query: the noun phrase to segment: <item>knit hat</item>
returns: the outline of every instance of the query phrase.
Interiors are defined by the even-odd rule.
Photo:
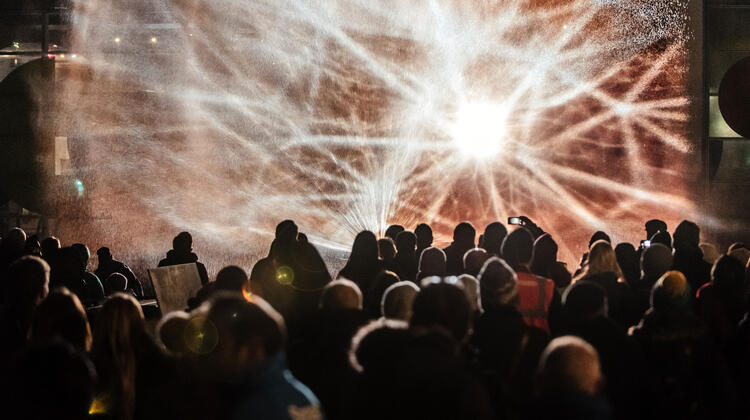
[[[517,284],[517,277],[514,271],[503,259],[496,257],[491,257],[484,265],[478,276],[480,287],[481,302],[484,309],[497,305],[511,305],[518,306],[520,303]]]
[[[655,283],[651,293],[651,307],[658,311],[669,310],[680,310],[688,307],[690,300],[690,287],[683,273],[675,270],[672,270],[667,272]]]

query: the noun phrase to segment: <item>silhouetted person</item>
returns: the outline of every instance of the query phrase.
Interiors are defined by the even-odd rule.
[[[77,295],[84,305],[90,305],[100,303],[104,298],[105,294],[103,285],[98,277],[94,274],[86,271],[87,262],[86,253],[87,249],[79,245],[76,247],[66,247],[59,249],[56,256],[53,260],[51,281],[50,283],[52,287],[65,287],[73,293]]]
[[[417,225],[414,231],[417,239],[416,241],[417,245],[416,254],[418,258],[424,250],[432,246],[433,238],[433,234],[432,230],[429,225],[425,223],[420,223],[422,224]]]
[[[528,402],[533,390],[533,378],[539,357],[548,340],[545,332],[537,328],[527,326],[519,310],[520,299],[518,293],[517,276],[511,267],[498,257],[491,257],[485,264],[479,274],[479,280],[481,303],[484,310],[475,322],[473,335],[470,342],[477,351],[482,376],[497,417],[510,419],[519,417],[523,405]]]
[[[416,281],[418,262],[418,255],[416,252],[416,244],[417,238],[415,234],[409,231],[404,231],[399,233],[396,239],[396,245],[397,253],[395,257],[395,271],[401,280],[407,280]]]
[[[78,297],[66,289],[62,288],[53,291],[37,307],[30,331],[30,342],[36,345],[43,345],[51,343],[57,340],[61,340],[71,345],[78,351],[86,353],[90,350],[92,342],[92,335],[87,315]]]
[[[91,359],[96,367],[99,378],[97,385],[96,398],[104,403],[102,409],[107,416],[117,419],[148,418],[165,418],[171,407],[167,398],[167,384],[174,373],[171,366],[147,331],[142,309],[135,298],[130,294],[116,293],[105,301],[95,323],[91,353]]]
[[[41,245],[38,239],[38,235],[30,235],[26,240],[24,251],[24,255],[32,255],[41,257]]]
[[[292,420],[297,417],[308,418],[322,418],[318,401],[309,389],[292,376],[287,368],[284,353],[286,336],[282,317],[261,298],[257,298],[251,303],[236,295],[218,295],[208,303],[207,319],[216,330],[216,344],[203,358],[202,363],[219,384],[231,385],[231,398],[217,407],[225,412],[225,418],[248,418]]]
[[[363,301],[361,292],[355,283],[349,280],[337,279],[326,285],[321,296],[320,309],[310,317],[310,322],[299,344],[290,343],[289,350],[290,369],[299,380],[308,385],[319,399],[327,417],[333,419],[343,419],[341,414],[343,399],[354,380],[348,357],[351,339],[359,328],[368,322],[368,318],[362,311]]]
[[[129,288],[129,283],[127,278],[123,275],[119,273],[113,273],[106,277],[103,284],[105,295],[110,296],[116,293],[128,293],[136,297],[137,297],[134,291]]]
[[[708,339],[705,326],[693,313],[691,306],[692,296],[690,284],[681,272],[672,270],[665,273],[654,285],[651,296],[651,306],[638,325],[630,329],[630,333],[642,346],[646,359],[649,374],[647,380],[641,385],[644,389],[644,402],[647,410],[643,418],[649,419],[678,418],[690,418],[693,414],[709,418],[720,415],[715,404],[716,394],[724,392],[714,380],[719,371],[712,361],[715,355]]]
[[[421,328],[417,330],[405,330],[402,324],[392,321],[379,321],[362,328],[352,342],[352,362],[360,372],[349,418],[365,420],[385,419],[400,420],[424,419],[449,420],[487,419],[492,417],[487,398],[479,383],[465,370],[456,354],[456,343],[443,329]]]
[[[402,281],[392,285],[385,290],[381,302],[381,313],[384,318],[403,321],[407,322],[411,319],[413,302],[419,290],[412,282],[406,281]]]
[[[646,239],[650,240],[655,235],[660,232],[667,232],[668,226],[664,221],[657,219],[651,219],[645,223]]]
[[[42,240],[40,246],[41,246],[42,256],[45,260],[49,260],[47,258],[61,248],[61,244],[59,238],[52,236]]]
[[[186,333],[186,328],[190,320],[190,316],[187,312],[181,311],[174,311],[165,315],[159,322],[156,327],[155,334],[157,341],[165,350],[174,355],[181,356],[186,354],[189,350],[187,346],[185,337]]]
[[[596,231],[591,237],[589,241],[589,249],[596,241],[603,240],[611,244],[611,240],[608,234],[602,231]]]
[[[638,417],[640,413],[641,389],[639,384],[643,377],[642,367],[643,363],[642,356],[638,343],[628,336],[625,329],[608,318],[608,302],[606,290],[598,284],[587,280],[579,280],[567,288],[563,296],[563,313],[564,325],[561,331],[562,334],[579,336],[595,347],[600,357],[603,372],[608,379],[608,386],[605,393],[614,410],[614,417],[625,420]]]
[[[640,280],[640,270],[639,257],[635,248],[631,243],[619,243],[614,249],[617,261],[621,269],[625,281],[632,287]]]
[[[487,225],[482,236],[482,243],[480,247],[484,249],[489,254],[492,256],[500,256],[500,249],[503,240],[507,234],[507,228],[500,222],[495,221]]]
[[[650,306],[650,301],[651,291],[654,285],[659,279],[665,273],[672,267],[673,262],[672,249],[662,244],[654,244],[652,243],[650,247],[646,248],[641,255],[641,267],[642,275],[639,281],[633,289],[635,295],[638,312],[641,317]]]
[[[250,286],[248,277],[244,270],[237,266],[230,265],[223,268],[217,275],[215,283],[216,283],[215,290],[218,291],[226,291],[235,292],[246,297],[250,295]]]
[[[428,277],[422,281],[422,286],[413,303],[413,312],[410,321],[410,327],[432,327],[439,326],[449,332],[457,343],[462,343],[468,334],[470,322],[470,308],[465,294],[462,289],[462,284],[453,277],[442,279],[438,277]]]
[[[475,241],[476,231],[470,222],[461,222],[455,227],[453,235],[453,242],[447,247],[443,249],[446,256],[446,271],[448,275],[459,275],[464,273],[463,268],[463,257],[466,252],[475,246]]]
[[[405,230],[403,226],[399,225],[391,225],[386,229],[385,233],[385,237],[389,238],[395,242],[399,233],[403,232]]]
[[[538,327],[548,332],[550,331],[550,317],[554,318],[551,322],[554,324],[555,311],[559,308],[559,297],[556,292],[554,282],[550,279],[536,275],[530,272],[528,265],[532,257],[533,249],[533,238],[530,232],[524,227],[519,227],[506,236],[501,247],[502,258],[517,274],[520,299],[520,311],[528,325]]]
[[[550,419],[606,420],[612,418],[610,406],[598,396],[604,387],[605,379],[602,374],[598,354],[593,347],[578,337],[564,336],[552,340],[542,354],[538,370],[539,393],[536,404],[529,407],[531,413],[525,418],[534,419]]]
[[[24,251],[26,239],[27,239],[25,231],[19,228],[14,228],[3,238],[1,239],[0,246],[0,302],[2,301],[7,285],[7,278],[9,266],[15,261],[24,255]]]
[[[382,238],[378,240],[378,245],[379,253],[381,260],[382,269],[383,269],[395,272],[396,270],[395,255],[396,257],[396,248],[395,244],[393,240],[389,238]]]
[[[127,280],[128,288],[132,290],[136,297],[143,297],[143,291],[141,283],[136,277],[131,269],[125,263],[115,260],[111,254],[110,249],[106,247],[102,247],[97,250],[98,262],[98,266],[94,273],[99,279],[103,281],[113,273],[121,273]]]
[[[364,295],[366,297],[364,302],[365,312],[370,318],[375,319],[381,317],[381,304],[384,293],[391,286],[399,282],[400,278],[394,273],[390,271],[384,270],[377,275],[370,291]]]
[[[486,261],[492,256],[485,250],[481,248],[473,248],[465,252],[463,259],[463,273],[476,277]]]
[[[559,291],[563,290],[571,283],[571,275],[568,271],[564,262],[557,261],[558,246],[551,236],[545,233],[541,235],[534,241],[533,245],[531,261],[529,265],[529,269],[533,274],[550,279],[554,282],[555,288]]]
[[[346,264],[339,273],[337,277],[342,277],[351,280],[356,283],[360,290],[370,290],[373,282],[375,278],[382,268],[382,264],[378,257],[378,244],[375,235],[369,231],[361,231],[355,238],[349,258]]]
[[[4,418],[12,419],[45,420],[49,419],[72,420],[83,420],[89,418],[97,376],[94,368],[84,353],[61,341],[55,341],[30,348],[14,361],[12,368],[5,372],[4,380],[8,386],[0,398]]]
[[[673,240],[674,256],[673,269],[681,272],[685,275],[692,290],[696,291],[710,280],[711,265],[704,261],[702,252],[699,247],[700,239],[700,229],[695,223],[688,221],[683,221],[677,227],[674,232]]]
[[[202,286],[209,282],[206,268],[202,263],[198,261],[198,256],[192,252],[192,246],[193,242],[191,234],[188,232],[182,232],[173,238],[173,248],[167,252],[166,258],[162,259],[158,264],[159,267],[184,264],[195,263],[196,266]]]
[[[23,349],[27,342],[28,333],[32,323],[36,309],[41,302],[46,298],[49,291],[49,281],[50,269],[47,263],[39,257],[29,256],[24,256],[10,265],[7,272],[6,281],[6,302],[0,309],[0,366],[6,367],[15,355]]]
[[[657,243],[665,245],[671,249],[673,245],[673,241],[671,235],[666,231],[662,231],[655,234],[651,239],[651,245],[657,244]]]
[[[430,247],[422,251],[419,262],[419,268],[417,276],[417,280],[418,282],[427,277],[434,276],[444,276],[446,273],[446,255],[442,250],[436,247]]]
[[[747,311],[746,298],[746,271],[744,266],[736,259],[728,255],[724,255],[717,260],[711,271],[711,281],[700,288],[697,293],[696,312],[703,320],[715,342],[723,348],[736,336],[738,326]]]

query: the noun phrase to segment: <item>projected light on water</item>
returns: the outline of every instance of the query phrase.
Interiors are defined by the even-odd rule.
[[[459,220],[472,220],[480,229],[488,222],[525,213],[561,239],[561,254],[571,262],[591,231],[606,227],[616,237],[627,231],[641,232],[641,221],[655,215],[670,221],[693,209],[683,182],[692,148],[686,137],[688,101],[685,90],[686,61],[683,7],[673,1],[403,1],[163,0],[157,4],[79,0],[76,51],[84,51],[92,70],[90,81],[68,84],[69,103],[86,140],[87,162],[112,162],[98,181],[87,181],[87,194],[101,207],[128,202],[121,215],[157,223],[164,232],[189,229],[217,240],[211,245],[220,250],[229,235],[264,250],[277,220],[294,218],[311,240],[325,247],[346,250],[359,229],[382,230],[390,222],[412,227],[418,222],[429,221],[439,234],[448,234]],[[172,20],[171,32],[154,35],[144,25],[153,9]],[[150,47],[113,48],[112,39],[141,39],[153,37]],[[104,169],[83,165],[96,175]]]

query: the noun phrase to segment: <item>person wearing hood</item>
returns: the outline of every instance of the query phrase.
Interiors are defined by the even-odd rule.
[[[209,282],[206,268],[202,263],[198,261],[198,256],[192,252],[192,235],[188,232],[180,232],[173,240],[173,249],[167,252],[166,258],[162,259],[158,264],[159,267],[169,266],[182,264],[195,263],[197,268],[200,279],[202,285],[206,285]]]

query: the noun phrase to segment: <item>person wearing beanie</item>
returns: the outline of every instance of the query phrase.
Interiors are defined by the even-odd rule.
[[[639,342],[645,357],[645,367],[649,373],[648,380],[642,384],[644,392],[644,409],[643,418],[689,418],[695,411],[710,413],[717,409],[716,402],[718,390],[712,385],[722,380],[716,376],[721,374],[722,370],[713,365],[716,355],[709,339],[703,322],[693,314],[691,306],[691,287],[685,275],[678,271],[672,270],[665,273],[654,285],[651,295],[651,305],[638,325],[631,328],[628,333]]]
[[[490,397],[497,414],[503,413],[509,418],[518,418],[519,409],[533,393],[533,379],[537,361],[549,339],[545,330],[527,325],[519,309],[520,300],[516,273],[505,261],[497,257],[492,257],[485,263],[478,277],[483,311],[476,321],[470,343],[470,347],[476,350],[484,381],[487,385]]]
[[[672,269],[683,273],[693,291],[697,291],[702,285],[710,281],[710,275],[711,265],[703,260],[703,253],[699,247],[700,239],[700,229],[695,223],[685,220],[676,227],[673,237],[674,259]]]

